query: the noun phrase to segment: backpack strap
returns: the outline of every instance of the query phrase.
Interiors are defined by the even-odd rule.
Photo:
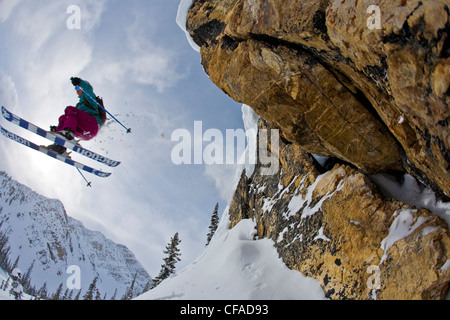
[[[92,110],[93,112],[97,112],[98,114],[98,106],[92,106],[92,105],[88,100],[84,94],[82,103]]]
[[[103,99],[101,97],[97,96],[96,98],[96,102],[101,106],[97,106],[98,110],[99,116],[103,124],[106,122],[107,117],[106,112],[104,108],[104,106]]]

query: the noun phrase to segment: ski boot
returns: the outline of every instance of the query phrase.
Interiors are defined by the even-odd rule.
[[[57,131],[56,132],[57,128],[56,126],[51,126],[50,129],[51,132],[55,134],[57,134],[61,136],[67,140],[71,141],[72,140],[75,138],[75,134],[71,129],[67,128],[66,128],[62,131]]]
[[[53,152],[61,156],[71,159],[70,155],[71,154],[67,152],[67,148],[64,147],[57,144],[51,144],[53,145],[45,146],[39,146],[42,148]]]

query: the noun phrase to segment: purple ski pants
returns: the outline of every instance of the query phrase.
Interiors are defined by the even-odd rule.
[[[59,118],[59,124],[56,131],[61,131],[67,128],[71,129],[75,134],[76,137],[86,141],[90,140],[96,136],[99,130],[99,126],[97,121],[95,117],[90,115],[86,112],[78,109],[72,106],[68,106],[65,110],[65,114]]]

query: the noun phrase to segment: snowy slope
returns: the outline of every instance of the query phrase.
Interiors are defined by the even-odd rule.
[[[130,285],[135,274],[137,273],[136,288],[140,293],[150,277],[135,257],[125,246],[117,244],[106,238],[103,234],[85,229],[82,223],[72,218],[67,215],[61,202],[45,198],[10,178],[4,173],[0,171],[0,231],[8,236],[11,250],[9,258],[12,264],[20,256],[18,266],[24,274],[33,265],[31,276],[31,284],[38,290],[46,283],[49,293],[54,293],[59,285],[63,283],[63,293],[67,287],[67,281],[75,278],[71,276],[80,276],[82,295],[96,276],[100,278],[97,286],[103,298],[105,292],[108,299],[112,296],[117,287],[117,298],[121,298]],[[68,266],[75,266],[79,267],[79,273],[70,272]],[[74,297],[79,290],[75,290]]]
[[[236,300],[289,300],[326,299],[317,280],[303,276],[297,271],[289,270],[279,258],[272,241],[268,239],[254,241],[255,225],[251,220],[243,220],[234,228],[229,231],[229,223],[228,208],[222,216],[221,222],[210,244],[203,252],[197,260],[175,275],[164,281],[156,288],[140,296],[136,300]]]

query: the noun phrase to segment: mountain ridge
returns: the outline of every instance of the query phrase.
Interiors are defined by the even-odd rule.
[[[0,172],[0,219],[3,223],[0,227],[0,231],[8,237],[8,245],[10,249],[9,260],[14,262],[18,257],[18,266],[24,273],[33,265],[31,272],[31,285],[38,289],[46,283],[49,292],[55,292],[58,286],[63,283],[63,290],[67,290],[67,282],[72,273],[68,272],[69,266],[78,266],[80,271],[81,292],[85,292],[95,277],[100,277],[97,286],[101,295],[111,297],[117,288],[116,298],[121,298],[131,284],[136,274],[135,294],[141,293],[147,283],[152,279],[130,250],[124,245],[115,243],[104,236],[101,232],[93,231],[86,229],[81,221],[76,220],[68,215],[61,201],[44,197],[12,179],[4,172]],[[73,290],[78,292],[77,288]]]

